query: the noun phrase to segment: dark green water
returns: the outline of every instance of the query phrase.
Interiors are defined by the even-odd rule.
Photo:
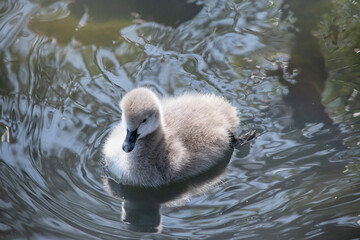
[[[2,0],[0,7],[0,239],[265,239],[360,239],[360,5],[359,1],[331,0],[238,1],[207,0],[190,2],[171,0],[124,0],[88,1]],[[103,165],[102,146],[107,134],[120,120],[119,100],[129,90],[137,86],[148,86],[163,96],[178,94],[191,90],[216,93],[225,97],[239,109],[242,121],[241,133],[255,128],[262,135],[251,145],[234,152],[225,172],[214,186],[208,186],[221,171],[220,167],[195,179],[154,191],[118,185],[110,180]]]

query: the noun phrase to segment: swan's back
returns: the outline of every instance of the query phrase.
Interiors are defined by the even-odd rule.
[[[218,154],[222,150],[228,148],[231,140],[231,135],[235,136],[239,125],[239,119],[237,116],[237,110],[222,98],[212,94],[186,94],[175,98],[164,99],[162,102],[164,120],[166,128],[171,129],[176,133],[190,153],[197,157],[203,156],[208,157]]]

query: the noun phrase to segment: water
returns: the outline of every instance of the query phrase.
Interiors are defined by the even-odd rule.
[[[173,1],[50,1],[0,1],[0,187],[0,239],[28,238],[33,239],[175,239],[360,239],[360,93],[359,61],[360,35],[360,4],[356,1],[264,1],[228,1],[212,0],[177,4]],[[191,183],[186,182],[156,191],[125,187],[112,182],[103,166],[102,145],[108,133],[120,121],[120,111],[117,104],[126,91],[135,86],[148,86],[161,95],[179,94],[190,89],[214,93],[224,96],[240,110],[242,122],[241,133],[255,128],[262,135],[251,145],[233,153],[225,172],[208,173]],[[203,182],[217,182],[211,186]]]

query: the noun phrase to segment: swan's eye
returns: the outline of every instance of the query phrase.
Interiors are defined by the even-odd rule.
[[[147,121],[147,118],[146,118],[141,122],[144,123]]]

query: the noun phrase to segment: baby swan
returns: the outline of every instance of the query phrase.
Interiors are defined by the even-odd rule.
[[[110,134],[104,146],[104,154],[109,170],[125,184],[155,187],[175,181],[182,180],[205,171],[217,162],[231,146],[239,125],[236,108],[220,97],[210,94],[185,94],[177,97],[160,99],[157,95],[147,88],[137,88],[125,94],[120,103],[122,111],[122,122]]]

